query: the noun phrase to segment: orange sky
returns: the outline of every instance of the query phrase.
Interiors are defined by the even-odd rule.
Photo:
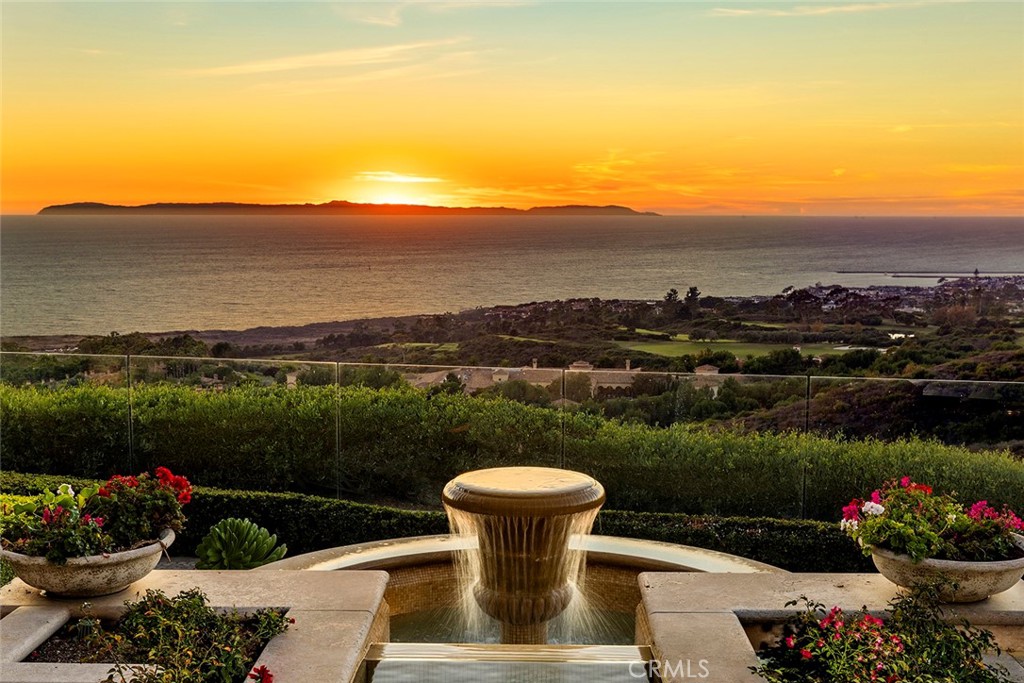
[[[3,86],[0,212],[26,214],[49,204],[84,201],[131,204],[161,201],[321,202],[336,199],[464,205],[621,204],[668,213],[946,214],[1017,215],[1024,213],[1024,4],[1008,2],[822,2],[790,3],[540,3],[511,1],[414,3],[3,3]]]

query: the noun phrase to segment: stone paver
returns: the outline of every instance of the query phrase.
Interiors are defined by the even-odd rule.
[[[1024,666],[1008,654],[1005,653],[998,657],[986,657],[985,661],[991,664],[996,664],[1001,666],[1006,670],[1009,675],[1009,680],[1013,683],[1024,683]]]
[[[794,608],[785,608],[784,603],[802,595],[827,605],[839,604],[846,609],[858,609],[865,605],[872,611],[883,612],[889,600],[897,594],[897,586],[877,574],[724,574],[646,573],[639,576],[645,606],[648,611],[690,612],[719,611],[726,607],[748,621],[776,620],[794,612]],[[1014,588],[981,602],[950,606],[959,614],[974,623],[1015,625],[1024,626],[1024,581]]]
[[[753,683],[759,680],[748,668],[758,664],[757,658],[736,615],[730,612],[688,614],[684,612],[674,613],[661,612],[647,616],[650,630],[655,639],[654,656],[663,683],[679,683],[698,680],[708,683],[742,683],[747,680]]]
[[[203,571],[182,570],[172,571],[157,570],[118,594],[86,599],[80,598],[56,599],[46,597],[17,579],[0,590],[0,605],[66,606],[75,617],[82,614],[81,604],[88,602],[92,607],[92,614],[101,618],[113,618],[121,615],[124,601],[143,596],[147,589],[158,588],[170,595],[198,586],[202,587],[212,605],[231,607],[244,611],[270,606],[288,607],[293,609],[359,611],[376,612],[382,602],[388,574],[377,571],[309,572],[296,571],[256,572],[243,570]],[[275,602],[286,597],[287,603]]]
[[[288,615],[296,619],[296,623],[285,633],[271,641],[256,664],[266,664],[274,674],[274,680],[303,681],[347,682],[359,667],[368,646],[372,623],[357,613],[345,612],[323,612],[304,610],[291,610]],[[278,673],[285,671],[278,662],[287,662],[287,675],[279,678]]]
[[[70,610],[62,606],[40,606],[36,607],[23,607],[15,610],[2,619],[0,626],[0,663],[20,661],[30,654],[37,646],[44,642],[64,625],[70,616]]]
[[[105,680],[110,669],[111,664],[19,664],[0,664],[0,680],[4,683],[94,683]]]

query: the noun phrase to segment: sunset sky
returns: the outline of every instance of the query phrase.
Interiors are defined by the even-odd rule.
[[[1017,2],[824,2],[801,3],[671,2],[615,4],[602,2],[272,3],[2,3],[2,166],[0,211],[27,214],[49,204],[84,201],[132,204],[160,201],[320,202],[334,200],[526,207],[570,203],[620,204],[667,213],[782,214],[945,214],[1018,215],[1024,210],[1024,4]]]

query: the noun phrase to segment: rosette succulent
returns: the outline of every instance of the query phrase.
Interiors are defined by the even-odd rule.
[[[277,536],[247,519],[229,518],[222,520],[212,527],[197,549],[198,562],[197,569],[249,569],[280,560],[288,550],[285,544],[277,545]]]

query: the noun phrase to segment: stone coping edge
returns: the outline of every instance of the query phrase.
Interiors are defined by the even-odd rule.
[[[272,639],[255,664],[269,667],[276,683],[302,683],[312,680],[349,683],[357,677],[363,657],[373,639],[381,636],[373,630],[378,614],[387,609],[383,597],[388,578],[384,571],[320,572],[283,571],[270,573],[239,571],[211,572],[157,570],[119,594],[88,599],[49,599],[17,579],[0,590],[0,602],[7,611],[0,626],[0,651],[6,653],[27,648],[29,652],[40,643],[28,644],[40,630],[58,621],[53,630],[59,629],[68,618],[82,615],[82,602],[91,602],[93,616],[116,618],[123,611],[125,602],[151,589],[161,589],[169,595],[194,587],[204,590],[214,608],[248,610],[264,608],[284,609],[295,621],[286,632]],[[19,662],[0,662],[0,683],[93,683],[105,677],[110,664],[46,664]]]

